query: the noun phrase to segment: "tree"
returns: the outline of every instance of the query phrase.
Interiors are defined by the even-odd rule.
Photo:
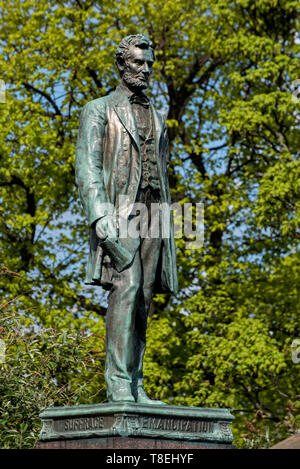
[[[151,94],[156,105],[167,112],[172,159],[170,181],[174,201],[203,202],[205,207],[205,241],[202,250],[187,250],[185,238],[177,240],[180,293],[176,298],[158,295],[150,322],[146,367],[147,386],[152,395],[180,404],[229,406],[236,410],[235,437],[246,434],[250,445],[265,444],[264,440],[275,441],[299,425],[299,383],[296,363],[292,362],[292,341],[300,336],[299,305],[299,102],[293,94],[293,82],[299,78],[299,3],[293,0],[227,0],[165,1],[163,5],[155,1],[50,1],[12,0],[0,3],[3,22],[0,31],[2,55],[0,61],[1,76],[7,84],[7,103],[1,104],[0,150],[1,248],[3,264],[27,278],[27,287],[22,299],[22,312],[29,313],[40,326],[85,329],[104,335],[105,298],[96,290],[82,287],[88,234],[74,183],[74,158],[79,112],[87,101],[109,93],[118,82],[113,60],[115,47],[124,35],[140,32],[147,32],[155,44],[157,57]],[[0,288],[5,298],[19,295],[19,286],[0,277]],[[102,378],[95,376],[95,386],[99,386]]]

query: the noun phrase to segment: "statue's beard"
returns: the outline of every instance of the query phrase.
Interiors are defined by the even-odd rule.
[[[138,78],[134,76],[129,72],[125,70],[123,74],[122,78],[124,82],[128,87],[138,91],[141,90],[146,89],[148,86],[148,82],[141,80]]]

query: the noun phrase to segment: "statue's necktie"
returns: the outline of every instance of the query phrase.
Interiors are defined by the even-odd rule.
[[[129,98],[129,100],[131,104],[138,104],[144,107],[145,108],[149,108],[149,102],[148,98],[144,95],[132,94]]]

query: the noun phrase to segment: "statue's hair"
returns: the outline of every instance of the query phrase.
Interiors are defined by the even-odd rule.
[[[130,47],[133,46],[138,47],[144,49],[151,49],[153,54],[153,58],[155,58],[154,51],[153,43],[151,41],[146,35],[142,34],[138,34],[134,35],[130,35],[124,38],[123,39],[118,46],[115,54],[116,64],[120,63],[123,59],[124,62],[128,56]]]

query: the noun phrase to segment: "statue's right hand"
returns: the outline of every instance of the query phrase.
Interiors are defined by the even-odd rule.
[[[129,243],[129,250],[126,241],[128,239],[122,240],[119,239],[119,232],[117,223],[115,217],[111,215],[107,215],[97,221],[95,228],[97,236],[100,240],[100,244],[106,253],[110,258],[113,265],[118,272],[120,272],[126,268],[132,261],[136,250],[138,246],[136,246],[134,252],[131,248],[131,243]],[[123,245],[125,241],[125,246]]]
[[[116,217],[115,217],[111,215],[107,215],[99,219],[96,223],[96,227],[95,227],[98,238],[102,241],[103,241],[107,238],[113,239],[117,239],[118,235],[117,225],[116,221]]]

